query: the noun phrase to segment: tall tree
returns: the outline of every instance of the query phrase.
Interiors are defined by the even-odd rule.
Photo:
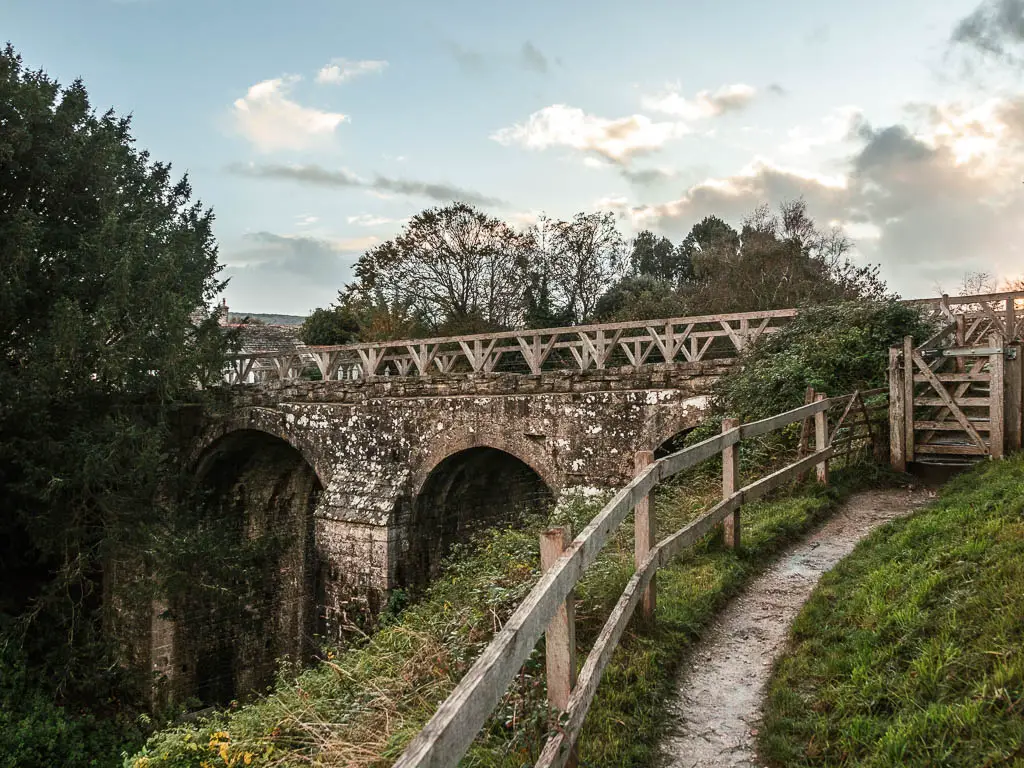
[[[596,306],[594,319],[599,322],[605,322],[679,317],[687,314],[689,310],[687,299],[672,283],[647,275],[629,275],[618,281],[601,296]]]
[[[164,511],[157,492],[175,472],[165,458],[177,401],[195,400],[197,389],[221,378],[226,339],[211,308],[222,287],[210,212],[192,200],[188,179],[173,180],[170,167],[135,149],[128,118],[94,112],[80,80],[64,88],[40,71],[29,71],[9,44],[0,54],[0,492],[4,500],[0,523],[0,632],[22,631],[0,638],[2,653],[24,652],[25,663],[40,665],[54,696],[105,696],[101,678],[111,667],[94,662],[107,564],[126,551],[149,552]],[[10,668],[0,671],[0,709],[22,707],[22,697],[5,687],[19,677]],[[46,754],[58,755],[71,740],[72,729],[54,737]],[[82,658],[93,659],[83,678]]]
[[[304,320],[299,330],[299,337],[305,344],[317,346],[347,344],[357,340],[360,328],[358,319],[347,306],[332,306],[327,308],[317,308]]]
[[[528,328],[564,327],[572,322],[571,316],[565,307],[560,305],[555,286],[554,271],[560,232],[560,223],[542,214],[528,231],[530,248],[522,262],[521,269],[526,281],[524,300],[524,325]]]
[[[704,265],[712,265],[717,261],[727,260],[737,252],[740,244],[739,235],[731,226],[716,216],[711,215],[704,218],[694,226],[680,245],[680,250],[689,261],[691,266],[691,272],[696,279],[700,280],[707,276],[708,268]]]
[[[629,264],[633,274],[652,278],[674,284],[689,282],[693,279],[692,261],[689,252],[682,247],[676,247],[668,238],[660,237],[648,230],[643,230],[635,236],[631,244]]]
[[[554,224],[553,256],[551,267],[551,282],[558,303],[571,323],[584,323],[593,316],[598,300],[622,272],[624,257],[624,241],[616,226],[613,214],[605,213],[579,213],[570,221],[561,221]]]
[[[419,315],[435,329],[481,325],[489,328],[512,327],[522,323],[523,305],[523,286],[521,267],[529,251],[529,237],[514,230],[506,224],[464,203],[454,203],[442,208],[432,208],[415,215],[400,234],[365,253],[357,262],[355,292],[367,295],[378,294],[390,305],[412,304]]]
[[[878,279],[876,267],[855,264],[847,257],[852,244],[839,228],[821,230],[808,214],[804,200],[785,201],[775,214],[766,206],[757,207],[744,221],[739,234],[721,220],[710,217],[696,225],[682,246],[692,250],[696,283],[690,299],[695,312],[718,312],[745,311],[792,307],[843,299],[865,298],[880,299],[886,296],[885,284]]]

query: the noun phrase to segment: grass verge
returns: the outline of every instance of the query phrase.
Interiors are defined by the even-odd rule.
[[[392,618],[360,645],[341,653],[327,653],[319,664],[298,674],[284,670],[274,690],[253,703],[225,710],[201,721],[157,732],[140,752],[124,762],[131,768],[204,768],[247,765],[314,765],[377,766],[391,763],[463,675],[488,641],[537,580],[538,534],[551,520],[536,520],[524,529],[491,531],[475,549],[455,552],[443,574],[420,601]],[[829,513],[849,490],[871,480],[864,471],[837,474],[830,489],[806,484],[787,497],[744,507],[744,546],[740,554],[722,548],[713,536],[660,572],[657,624],[640,632],[631,626],[605,675],[580,741],[581,763],[590,766],[649,765],[664,727],[662,706],[687,647],[718,607],[780,548]],[[519,766],[536,759],[554,719],[545,704],[541,643],[464,759],[463,766]],[[628,523],[591,569],[577,591],[577,634],[581,661],[632,572],[632,542]],[[713,488],[695,494],[693,486],[669,487],[654,500],[661,532],[677,529],[705,509]],[[570,522],[575,532],[600,508],[600,502],[578,500],[555,509],[554,522]]]
[[[1024,455],[1001,462],[988,462],[952,481],[929,508],[876,530],[824,578],[792,627],[794,646],[777,665],[770,687],[759,744],[763,758],[778,766],[1024,766]]]

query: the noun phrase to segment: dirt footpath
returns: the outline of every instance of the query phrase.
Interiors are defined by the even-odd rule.
[[[790,625],[822,575],[853,549],[856,543],[881,524],[912,511],[935,496],[933,491],[921,487],[866,491],[853,495],[819,529],[792,547],[728,605],[704,633],[677,684],[676,698],[668,704],[674,725],[661,745],[660,765],[672,768],[750,768],[759,765],[754,756],[754,740],[762,699],[773,662],[784,649]]]

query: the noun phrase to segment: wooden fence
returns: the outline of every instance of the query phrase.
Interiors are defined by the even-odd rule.
[[[649,451],[636,455],[636,477],[613,497],[571,543],[567,529],[554,529],[541,538],[543,576],[397,762],[396,768],[438,768],[457,765],[541,636],[545,632],[549,704],[563,713],[558,728],[545,745],[537,766],[561,766],[571,762],[575,743],[602,676],[627,625],[639,605],[645,618],[653,620],[656,610],[655,574],[678,554],[699,541],[716,526],[724,525],[727,546],[741,546],[741,507],[814,469],[819,482],[828,483],[829,461],[867,445],[878,451],[884,432],[885,404],[868,405],[865,398],[884,396],[884,389],[832,398],[809,390],[808,404],[772,417],[747,424],[725,419],[721,434],[655,461]],[[576,677],[572,592],[576,584],[630,512],[635,510],[635,570]],[[720,454],[722,461],[722,499],[714,507],[679,530],[658,541],[648,495],[659,483]],[[804,435],[797,461],[739,488],[739,447],[742,440],[764,435],[801,421]],[[829,412],[842,412],[830,430]]]
[[[1021,380],[1022,376],[1021,341],[1024,336],[1024,291],[1007,292],[906,302],[923,308],[936,321],[937,332],[915,348],[909,336],[901,346],[890,349],[889,374],[891,411],[890,460],[894,468],[902,472],[913,462],[947,463],[968,461],[983,457],[997,458],[1021,447],[1022,415],[1024,408]]]
[[[1008,340],[1020,339],[1024,334],[1024,291],[1009,292],[952,297],[945,295],[936,299],[908,300],[906,304],[920,308],[935,321],[939,328],[936,334],[921,345],[923,349],[945,344],[961,347],[985,343],[993,333],[998,333]]]

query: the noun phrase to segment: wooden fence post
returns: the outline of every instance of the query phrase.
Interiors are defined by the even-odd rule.
[[[738,442],[724,448],[722,454],[722,497],[724,501],[729,498],[737,491],[739,478],[739,467],[738,454],[739,446]],[[724,544],[731,549],[738,549],[741,545],[741,524],[740,509],[738,508],[733,512],[726,516],[723,522],[724,534]],[[736,418],[724,418],[722,422],[722,432],[724,433],[739,426],[741,422]]]
[[[915,448],[914,419],[915,408],[914,403],[914,394],[915,390],[914,381],[913,336],[905,336],[903,350],[903,361],[904,373],[903,377],[904,395],[904,427],[905,431],[904,448],[907,462],[914,462]]]
[[[1004,439],[1005,417],[1004,407],[1005,387],[1004,379],[1005,365],[1004,339],[1000,333],[992,333],[989,338],[990,347],[1000,350],[990,355],[989,361],[990,383],[990,410],[989,417],[990,457],[995,458],[1002,458],[1004,454]]]
[[[1004,437],[1007,451],[1021,450],[1022,444],[1022,432],[1024,432],[1024,417],[1022,413],[1024,409],[1024,381],[1024,347],[1020,344],[1008,345],[1006,349],[1012,349],[1015,354],[1015,359],[1005,359],[1005,396],[1004,409],[1006,420],[1006,425]]]
[[[798,459],[804,458],[809,452],[809,446],[812,418],[804,418],[801,423],[801,429],[798,443],[797,454]],[[804,405],[814,403],[815,392],[813,387],[808,386],[805,391]],[[807,478],[807,472],[800,472],[797,477],[798,482],[804,482]]]
[[[893,346],[889,351],[889,415],[890,437],[890,464],[895,471],[905,472],[907,468],[905,445],[905,431],[904,427],[905,417],[904,389],[902,380],[903,370],[900,359],[901,349]]]
[[[823,410],[815,414],[815,448],[816,452],[824,450],[829,445],[828,420],[827,410]],[[823,485],[828,485],[829,479],[829,464],[827,458],[820,463],[816,465],[818,482]],[[825,400],[827,396],[823,393],[817,393],[815,397],[816,402]]]
[[[634,509],[635,540],[634,553],[635,568],[639,568],[646,558],[656,541],[656,519],[652,509],[650,495],[645,495],[636,505]],[[656,604],[656,573],[651,579],[644,593],[642,601],[641,615],[645,621],[653,621]],[[635,454],[635,474],[639,474],[654,462],[654,454],[650,451],[640,451]]]
[[[567,709],[570,695],[576,681],[575,642],[574,595],[571,591],[565,601],[558,609],[548,625],[545,634],[545,648],[548,703],[563,712]],[[571,534],[568,526],[560,526],[545,531],[540,538],[541,567],[545,571],[550,569],[563,553],[571,541]]]

